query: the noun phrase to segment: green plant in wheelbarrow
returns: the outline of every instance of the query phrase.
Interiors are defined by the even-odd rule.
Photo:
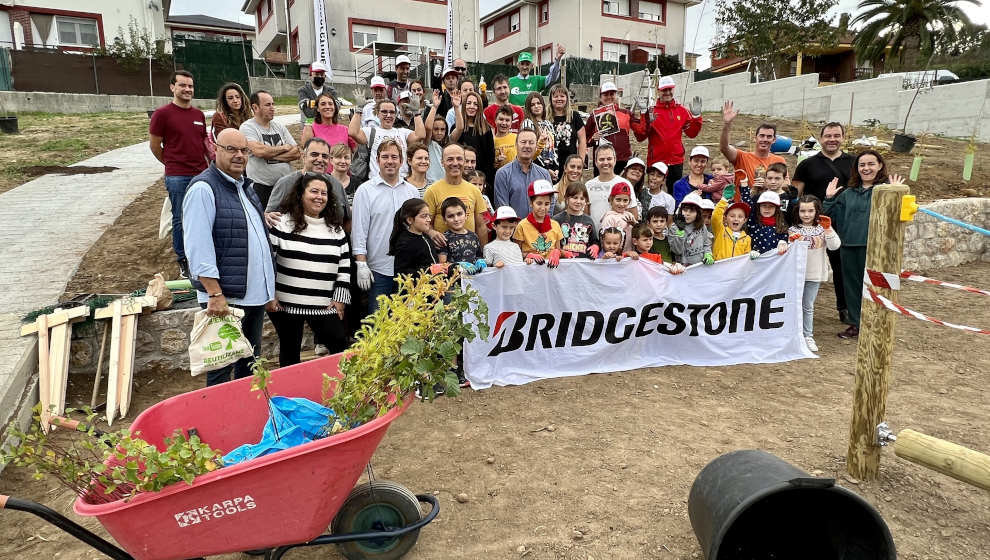
[[[335,412],[336,418],[328,431],[333,435],[382,415],[401,404],[403,399],[418,388],[423,398],[430,400],[436,397],[435,385],[442,385],[446,395],[455,396],[460,392],[457,375],[454,371],[463,341],[470,341],[479,336],[486,340],[489,331],[487,306],[475,289],[461,286],[459,273],[456,269],[452,274],[424,274],[413,276],[402,275],[397,278],[397,292],[389,297],[379,296],[379,309],[364,320],[355,342],[340,363],[341,378],[324,377],[324,404]],[[332,395],[328,399],[329,388],[334,384]]]
[[[179,430],[165,440],[162,450],[125,428],[112,432],[102,432],[93,427],[97,414],[85,408],[86,418],[84,422],[53,418],[53,424],[69,429],[44,431],[40,422],[40,404],[35,409],[34,421],[26,432],[11,424],[8,432],[17,443],[0,451],[0,462],[18,467],[33,469],[35,479],[50,477],[92,503],[105,503],[128,498],[142,492],[154,492],[181,481],[191,484],[196,476],[212,471],[221,466],[219,451],[200,441],[197,435],[188,436]]]

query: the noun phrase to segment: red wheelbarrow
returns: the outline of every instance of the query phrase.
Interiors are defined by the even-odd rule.
[[[348,431],[198,476],[191,485],[177,483],[157,492],[139,494],[129,500],[95,504],[79,496],[73,510],[79,515],[96,517],[118,544],[119,548],[44,505],[0,495],[0,507],[33,513],[114,559],[177,560],[244,551],[277,560],[292,548],[336,543],[348,559],[394,559],[403,556],[417,542],[419,530],[438,516],[439,504],[433,495],[417,495],[390,481],[373,481],[354,487],[392,421],[409,407],[413,398],[379,418]],[[225,454],[242,444],[257,442],[269,414],[266,400],[250,390],[250,377],[172,397],[143,411],[130,426],[131,433],[140,432],[142,439],[160,446],[177,429],[194,429],[202,440]],[[338,374],[338,354],[273,371],[268,387],[271,394],[320,400],[324,373]],[[420,502],[430,504],[430,511],[423,517]]]

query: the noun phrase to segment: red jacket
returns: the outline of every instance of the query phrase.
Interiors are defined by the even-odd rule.
[[[687,109],[675,101],[667,102],[658,101],[651,111],[648,119],[641,119],[637,122],[632,122],[632,130],[639,141],[649,139],[647,166],[651,165],[660,160],[668,165],[683,164],[685,151],[681,138],[682,132],[691,138],[696,137],[702,128],[702,116],[693,117]]]

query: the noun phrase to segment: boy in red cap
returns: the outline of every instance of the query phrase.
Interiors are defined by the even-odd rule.
[[[613,227],[622,231],[624,236],[623,245],[623,250],[628,251],[632,249],[631,234],[632,226],[638,222],[633,214],[627,210],[632,199],[632,189],[628,182],[620,182],[613,185],[608,199],[611,209],[603,215],[600,225],[601,230]]]
[[[752,248],[752,239],[744,229],[751,210],[750,204],[740,201],[730,201],[734,196],[735,188],[730,184],[723,193],[723,197],[715,207],[711,220],[711,230],[713,235],[712,254],[715,260],[721,260],[750,253]]]
[[[531,212],[518,225],[512,238],[518,243],[522,252],[528,259],[532,258],[535,262],[540,263],[545,259],[549,267],[556,267],[561,257],[571,257],[570,253],[564,255],[559,247],[564,235],[558,222],[550,218],[549,213],[552,208],[553,200],[556,190],[549,180],[539,179],[529,184],[528,191]]]

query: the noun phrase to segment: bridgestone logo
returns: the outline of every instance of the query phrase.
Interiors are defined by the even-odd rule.
[[[619,344],[634,337],[638,338],[656,335],[671,336],[685,334],[694,337],[703,335],[715,336],[725,333],[752,332],[758,324],[760,330],[778,329],[784,326],[784,321],[774,321],[774,315],[784,312],[784,307],[774,305],[775,301],[785,298],[784,292],[764,296],[759,302],[752,298],[742,298],[708,304],[687,304],[675,302],[653,302],[638,309],[631,307],[619,307],[608,313],[593,310],[573,312],[541,313],[530,316],[520,310],[500,313],[492,333],[499,339],[487,356],[496,356],[502,353],[522,349],[528,352],[537,349],[590,346],[597,344],[603,339],[607,344]],[[502,328],[513,318],[511,327]]]

